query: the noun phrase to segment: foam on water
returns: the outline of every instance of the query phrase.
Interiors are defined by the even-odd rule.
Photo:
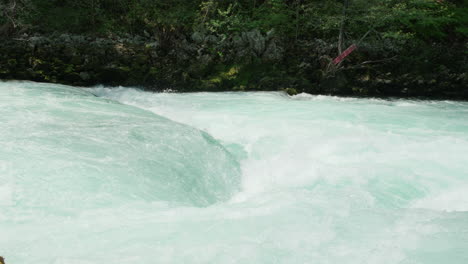
[[[13,203],[18,207],[54,207],[58,209],[70,209],[80,207],[100,207],[106,204],[118,203],[123,198],[130,200],[167,201],[201,205],[207,205],[230,197],[238,188],[238,163],[222,146],[206,133],[174,122],[141,109],[98,98],[86,91],[71,87],[24,83],[3,83],[0,89],[2,104],[0,115],[1,131],[2,183],[4,203]]]
[[[82,90],[61,86],[32,84],[6,83],[1,86],[1,128],[0,143],[9,147],[0,150],[0,210],[0,249],[10,263],[350,263],[468,263],[468,203],[466,191],[468,187],[468,104],[464,102],[363,99],[300,95],[291,98],[279,93],[152,93],[126,88],[97,88]],[[149,190],[146,186],[148,180],[133,182],[135,174],[153,175]],[[139,126],[138,134],[145,137],[144,143],[121,131],[128,131]],[[84,145],[79,142],[81,133],[99,139]],[[241,177],[240,190],[236,186],[236,163],[240,162]],[[92,194],[90,199],[83,197],[82,205],[72,201],[77,194]],[[202,187],[195,191],[182,187],[193,181]],[[100,145],[109,150],[104,156],[93,147]],[[127,159],[144,161],[126,163],[124,171],[119,164]],[[173,148],[158,149],[167,141]],[[89,97],[89,92],[111,101]],[[183,123],[205,131],[201,132],[179,124]],[[165,116],[180,123],[170,122],[158,116]],[[101,183],[110,173],[112,181]],[[234,158],[224,152],[223,148],[229,149]],[[200,204],[213,204],[202,208],[194,206]],[[149,155],[155,163],[147,164]],[[94,126],[108,124],[97,130]],[[89,166],[96,170],[91,176]],[[161,171],[163,165],[170,169]],[[207,134],[212,135],[223,147]]]

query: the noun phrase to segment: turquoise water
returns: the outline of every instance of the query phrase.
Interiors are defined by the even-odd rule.
[[[468,102],[363,99],[302,95],[290,97],[280,93],[151,93],[129,88],[95,88],[85,89],[49,84],[6,82],[0,84],[0,251],[8,263],[80,263],[397,263],[468,263]]]

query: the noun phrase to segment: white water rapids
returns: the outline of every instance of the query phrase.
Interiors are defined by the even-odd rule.
[[[35,263],[39,264],[166,263],[422,263],[468,264],[468,106],[467,102],[365,99],[302,95],[291,97],[275,92],[240,93],[152,93],[129,88],[82,88],[25,82],[0,82],[0,253],[8,264]]]

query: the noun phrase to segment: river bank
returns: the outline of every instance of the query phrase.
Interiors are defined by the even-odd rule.
[[[203,91],[258,91],[285,90],[291,94],[300,93],[363,96],[385,96],[468,99],[468,79],[463,46],[447,50],[435,44],[432,51],[424,55],[425,61],[418,57],[413,61],[406,54],[414,54],[410,47],[396,49],[389,46],[376,47],[363,43],[343,64],[341,68],[330,70],[330,62],[336,52],[336,45],[319,39],[288,43],[273,31],[265,33],[253,30],[222,38],[218,36],[196,32],[189,36],[176,35],[168,39],[161,39],[150,35],[101,37],[67,34],[20,36],[5,38],[0,42],[0,79],[14,79],[66,84],[78,86],[109,85],[135,86],[154,91],[169,89],[182,92]]]

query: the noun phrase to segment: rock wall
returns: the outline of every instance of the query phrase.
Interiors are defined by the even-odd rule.
[[[134,36],[99,38],[87,36],[62,35],[52,36],[25,36],[17,38],[1,39],[0,44],[0,79],[15,79],[59,83],[81,86],[89,86],[99,84],[110,85],[137,86],[153,90],[173,89],[179,91],[277,90],[284,89],[291,94],[298,92],[362,96],[410,96],[443,97],[464,99],[468,98],[468,77],[461,61],[454,68],[443,64],[434,68],[431,61],[426,62],[427,66],[421,61],[414,69],[409,65],[403,65],[404,59],[390,59],[383,63],[372,64],[372,59],[381,56],[379,52],[363,46],[339,69],[330,72],[330,62],[337,47],[319,39],[294,43],[286,43],[273,31],[263,33],[255,30],[227,36],[217,36],[195,31],[191,36],[174,35],[164,40],[149,36]],[[370,63],[366,63],[365,59],[370,59]]]

